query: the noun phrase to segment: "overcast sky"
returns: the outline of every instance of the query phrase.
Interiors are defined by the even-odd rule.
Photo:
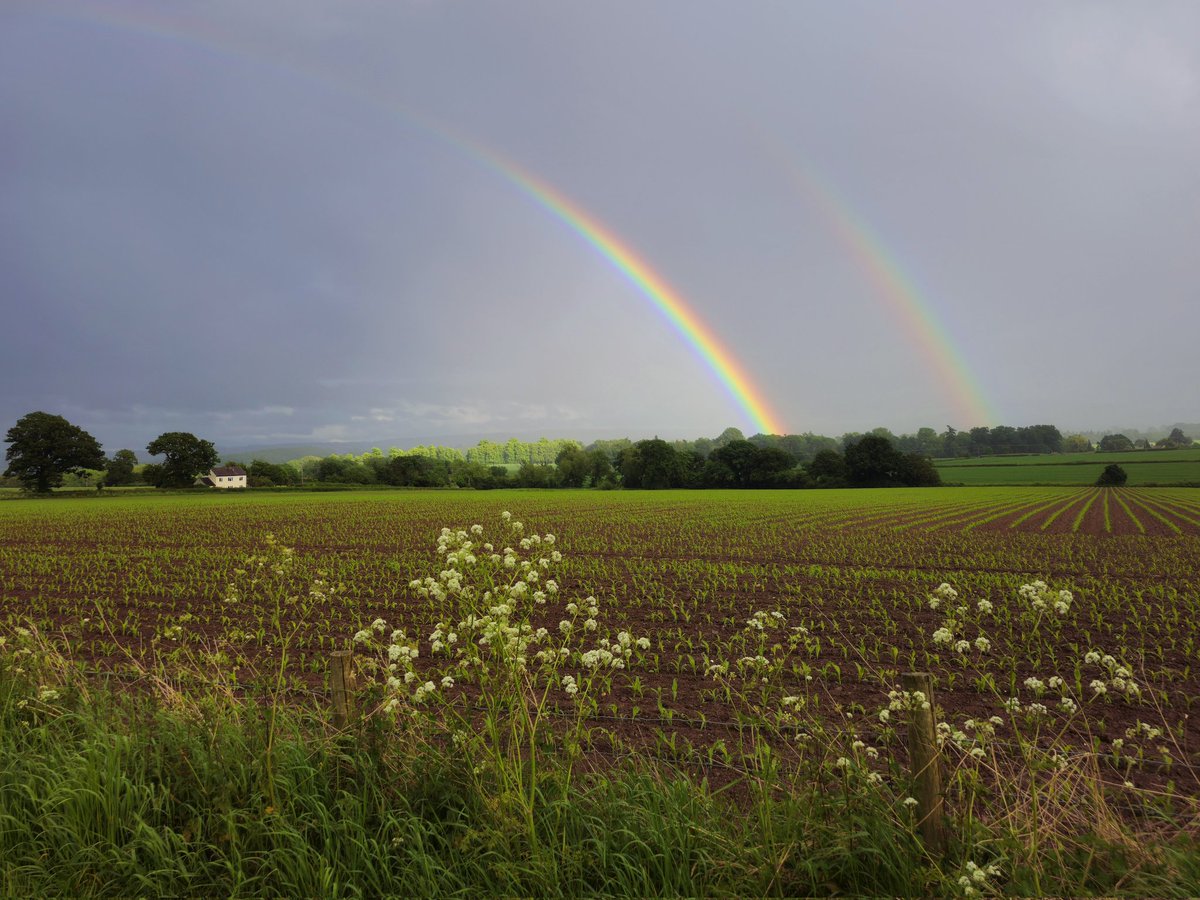
[[[719,338],[790,433],[1052,422],[1065,428],[1162,423],[1200,418],[1200,2],[930,2],[491,2],[272,0],[175,3],[5,0],[0,18],[0,428],[37,409],[61,414],[95,434],[109,451],[183,429],[227,446],[483,434],[697,437],[755,425],[686,340],[608,260],[480,155],[497,154],[557,189],[639,255]],[[868,248],[905,280],[946,341],[922,343],[912,315],[868,269]],[[829,197],[872,240],[856,248],[836,223]]]

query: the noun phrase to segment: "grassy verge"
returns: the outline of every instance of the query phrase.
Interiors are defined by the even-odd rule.
[[[758,790],[739,815],[703,785],[630,761],[615,769],[573,780],[552,765],[539,778],[532,830],[520,804],[508,802],[497,780],[478,778],[469,760],[414,733],[337,736],[316,719],[292,710],[273,717],[259,705],[209,701],[171,708],[161,699],[66,689],[50,700],[44,688],[8,670],[0,682],[0,889],[7,896],[371,896],[609,894],[632,896],[797,893],[909,893],[927,890],[931,878],[912,835],[861,799],[835,794],[822,801]]]
[[[524,770],[517,780],[531,789],[514,793],[511,772],[495,771],[436,726],[371,717],[346,733],[333,730],[318,710],[273,707],[267,698],[235,700],[227,695],[181,696],[165,681],[154,691],[129,696],[76,678],[65,661],[16,652],[0,658],[0,888],[4,896],[279,896],[614,895],[629,896],[890,894],[970,896],[996,894],[1195,896],[1200,890],[1200,849],[1176,805],[1160,795],[1129,795],[1119,816],[1106,799],[1100,772],[1083,765],[1040,776],[1036,765],[1004,771],[1004,790],[951,788],[952,846],[946,859],[928,859],[905,811],[903,781],[883,783],[852,762],[784,768],[766,743],[720,791],[637,752],[597,769],[542,755],[536,777]],[[820,735],[819,743],[837,745],[843,735]]]

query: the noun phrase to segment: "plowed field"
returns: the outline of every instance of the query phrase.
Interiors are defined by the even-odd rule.
[[[241,683],[273,670],[287,631],[289,683],[299,692],[324,690],[330,651],[377,618],[427,636],[436,614],[408,585],[443,568],[434,548],[441,527],[495,526],[506,509],[533,531],[554,534],[564,558],[555,571],[561,592],[536,614],[553,630],[568,600],[599,597],[604,628],[649,637],[652,649],[635,669],[616,675],[611,702],[596,718],[630,731],[667,728],[697,742],[721,740],[740,712],[708,673],[709,666],[744,658],[758,645],[746,622],[758,611],[779,612],[788,629],[803,626],[811,640],[789,657],[781,690],[817,692],[829,715],[877,712],[902,670],[934,671],[941,704],[958,715],[988,715],[1008,696],[1036,701],[1025,680],[1063,677],[1084,706],[1071,725],[1105,743],[1140,719],[1164,719],[1188,753],[1197,751],[1200,729],[1187,714],[1200,692],[1200,490],[1030,487],[873,491],[743,492],[428,492],[100,498],[0,502],[0,626],[6,634],[30,623],[76,658],[105,671],[165,671],[203,661],[218,677]],[[272,605],[244,590],[238,603],[226,602],[246,556],[262,552],[269,533],[295,552],[290,578],[304,587],[320,579],[331,586],[301,614],[285,606],[283,623],[273,620]],[[929,595],[942,581],[952,584],[968,611],[956,639],[986,636],[987,649],[965,651],[933,639],[948,610],[930,608]],[[1108,675],[1084,659],[1091,651],[1111,655],[1141,687],[1138,696],[1097,695],[1088,685]],[[1075,597],[1065,614],[1032,610],[1017,596],[1020,586],[1039,578]],[[981,599],[994,611],[976,612]]]

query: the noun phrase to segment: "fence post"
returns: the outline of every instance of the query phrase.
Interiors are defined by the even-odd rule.
[[[928,673],[912,672],[902,674],[902,686],[907,693],[922,692],[928,708],[917,707],[910,710],[908,741],[919,829],[927,850],[933,856],[939,858],[945,854],[947,846],[940,754],[937,746],[932,676]]]
[[[330,676],[333,708],[333,722],[336,728],[343,729],[347,727],[355,714],[354,694],[355,690],[355,680],[352,649],[332,651]]]

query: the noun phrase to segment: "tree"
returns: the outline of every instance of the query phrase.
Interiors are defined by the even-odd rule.
[[[298,473],[292,466],[284,464],[276,464],[258,459],[254,459],[247,470],[249,487],[263,487],[294,484],[298,481]]]
[[[906,486],[919,487],[933,487],[942,485],[940,473],[929,457],[920,453],[903,454],[901,468],[901,480]]]
[[[565,447],[559,452],[556,459],[559,481],[562,486],[578,488],[583,486],[591,471],[592,465],[592,460],[589,454],[578,446],[573,445]]]
[[[1064,438],[1063,443],[1063,448],[1064,452],[1088,452],[1093,449],[1091,441],[1085,436],[1081,434],[1073,434]]]
[[[551,488],[556,486],[558,475],[557,471],[552,465],[537,463],[526,460],[521,465],[515,476],[515,482],[518,487],[533,488]]]
[[[1123,434],[1111,434],[1103,436],[1099,443],[1098,449],[1103,452],[1119,452],[1133,450],[1134,446],[1131,440]]]
[[[186,487],[192,484],[197,475],[206,472],[218,463],[218,455],[212,443],[185,432],[168,432],[159,436],[146,446],[151,455],[164,455],[165,459],[157,473],[157,487]]]
[[[759,449],[745,439],[734,439],[714,449],[707,459],[702,478],[705,485],[713,487],[724,487],[745,488],[751,485]]]
[[[887,487],[902,484],[903,457],[886,438],[871,434],[846,447],[845,458],[851,485],[859,487]]]
[[[849,471],[844,457],[835,449],[823,449],[817,453],[813,459],[806,467],[807,474],[820,487],[845,487],[849,476]]]
[[[636,489],[661,489],[681,486],[684,481],[685,471],[682,457],[669,443],[657,438],[640,441],[620,452],[619,465],[624,486]]]
[[[736,441],[744,441],[745,437],[741,431],[735,427],[728,427],[717,438],[712,441],[712,449],[718,449]]]
[[[1127,474],[1121,466],[1114,463],[1107,465],[1099,477],[1096,482],[1096,486],[1116,487],[1123,486],[1127,480]]]
[[[10,444],[5,455],[9,464],[4,474],[19,479],[25,489],[46,494],[53,487],[60,485],[64,474],[104,468],[105,460],[101,446],[93,436],[59,416],[39,411],[24,415],[8,432],[5,439]]]
[[[136,454],[131,450],[123,449],[117,451],[108,463],[103,482],[105,486],[115,486],[131,484],[134,480],[134,468],[137,463]]]
[[[154,487],[162,486],[163,472],[163,465],[152,463],[148,463],[142,467],[141,477],[145,483]]]
[[[1155,446],[1164,449],[1174,449],[1190,447],[1193,441],[1184,434],[1180,428],[1174,427],[1167,438],[1157,441]]]

